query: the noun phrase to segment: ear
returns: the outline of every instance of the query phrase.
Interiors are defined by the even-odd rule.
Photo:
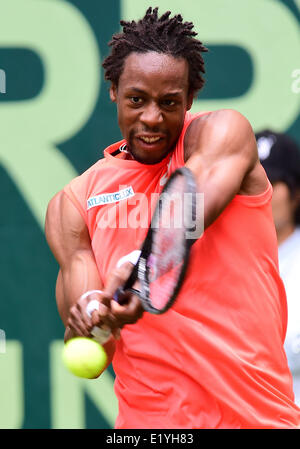
[[[110,98],[112,102],[116,102],[117,100],[117,86],[113,83],[112,83],[109,91],[110,95]]]

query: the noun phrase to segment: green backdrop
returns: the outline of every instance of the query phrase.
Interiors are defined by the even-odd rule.
[[[64,329],[57,312],[54,293],[58,268],[45,242],[43,227],[45,212],[49,199],[72,178],[102,157],[104,147],[120,138],[114,105],[110,103],[101,64],[108,51],[107,43],[114,32],[119,31],[119,18],[140,18],[148,6],[160,6],[161,13],[168,9],[175,13],[181,13],[186,20],[193,20],[200,37],[211,51],[206,55],[207,83],[193,107],[193,111],[223,108],[234,108],[245,114],[256,132],[266,127],[286,132],[300,143],[300,39],[299,34],[300,0],[184,0],[158,0],[153,4],[144,0],[112,0],[105,2],[98,0],[0,0],[0,189],[1,193],[0,230],[1,297],[0,308],[0,428],[112,428],[117,411],[117,405],[113,390],[114,373],[111,368],[95,381],[77,379],[67,372],[60,361]]]

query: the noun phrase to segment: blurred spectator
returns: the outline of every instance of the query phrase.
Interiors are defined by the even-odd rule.
[[[295,401],[300,407],[300,148],[286,135],[264,130],[256,135],[260,160],[273,186],[272,210],[277,234],[279,249],[279,266],[281,276],[285,285],[288,304],[288,326],[285,344],[285,348],[290,368],[293,375],[294,383]]]

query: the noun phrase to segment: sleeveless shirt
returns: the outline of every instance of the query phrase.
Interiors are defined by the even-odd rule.
[[[300,426],[300,409],[294,404],[292,382],[283,345],[287,326],[287,310],[285,290],[279,274],[277,243],[271,208],[272,187],[270,183],[267,190],[259,195],[252,196],[236,195],[215,222],[206,229],[202,237],[193,245],[185,281],[173,307],[163,315],[155,316],[145,312],[139,322],[123,327],[113,359],[113,367],[116,375],[115,390],[119,403],[119,411],[115,428],[287,428]],[[118,260],[141,246],[151,219],[152,208],[168,176],[177,168],[184,165],[184,138],[186,130],[191,121],[200,115],[187,113],[181,135],[174,150],[158,164],[148,165],[112,155],[127,142],[123,140],[108,147],[104,152],[104,157],[65,187],[64,191],[80,212],[88,228],[100,277],[104,285],[109,273],[116,267]]]

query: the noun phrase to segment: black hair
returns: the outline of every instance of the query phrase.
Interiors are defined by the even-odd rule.
[[[208,51],[200,41],[193,37],[198,34],[193,30],[194,26],[192,22],[183,22],[183,18],[180,14],[170,18],[171,11],[165,12],[159,19],[158,14],[158,8],[149,7],[145,15],[141,20],[128,22],[122,20],[120,23],[123,28],[123,32],[114,34],[108,45],[111,47],[111,54],[107,56],[103,63],[103,67],[105,70],[105,79],[118,86],[118,82],[123,70],[125,58],[132,52],[144,53],[153,51],[170,55],[176,58],[183,58],[187,60],[189,67],[189,92],[195,95],[204,86],[204,80],[202,76],[205,72],[204,63],[202,53]]]

